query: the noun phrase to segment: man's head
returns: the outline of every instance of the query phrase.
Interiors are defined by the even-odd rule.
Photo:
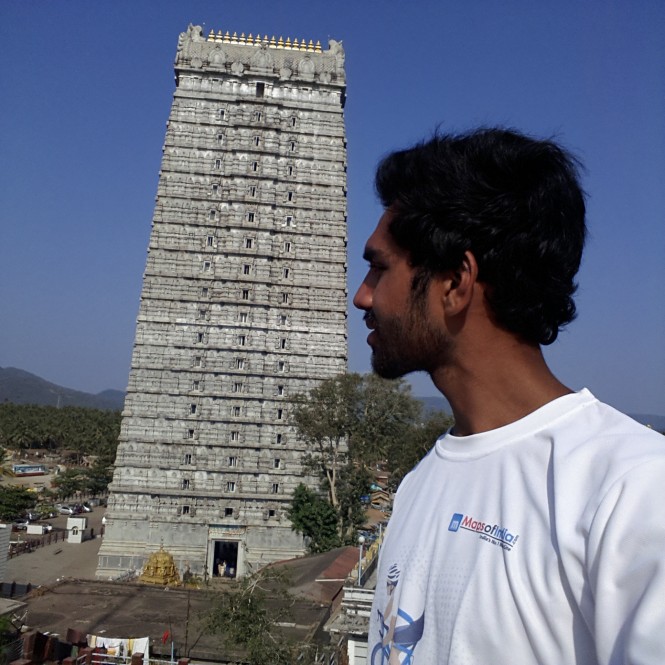
[[[399,343],[405,345],[407,332],[415,325],[432,337],[433,327],[417,319],[432,279],[461,269],[471,254],[492,316],[498,325],[529,344],[551,344],[561,328],[575,317],[575,276],[579,268],[586,233],[584,195],[579,184],[576,160],[552,141],[535,140],[510,130],[483,129],[460,135],[438,135],[426,143],[387,156],[378,167],[375,185],[386,212],[372,239],[387,246],[394,257],[401,254],[410,267],[410,303],[406,315],[403,309],[397,322],[401,326]],[[371,323],[374,305],[366,306],[357,295],[356,305],[367,310]],[[393,367],[393,375],[405,368]],[[410,367],[409,371],[428,367]]]

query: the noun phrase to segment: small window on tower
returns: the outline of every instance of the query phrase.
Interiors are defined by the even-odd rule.
[[[204,341],[204,333],[200,332],[198,333],[197,334],[197,343],[203,343]]]
[[[224,511],[224,516],[227,517],[232,517],[233,515],[233,508],[228,508],[227,506]]]
[[[216,159],[215,162],[215,169],[221,169],[222,165],[222,160],[220,159]]]
[[[251,265],[249,264],[244,264],[243,267],[243,274],[245,275],[249,275],[251,272]]]
[[[289,302],[289,294],[287,293],[282,293],[282,303],[285,304]]]
[[[239,436],[239,431],[232,431],[230,434],[230,440],[233,441],[239,441],[240,437]]]
[[[258,168],[259,166],[257,161],[254,161],[252,164],[252,169],[254,172],[258,171]]]
[[[262,119],[262,112],[260,111],[255,111],[253,114],[253,120],[256,121],[261,121]]]
[[[202,287],[201,290],[201,296],[204,297],[208,297],[209,293],[209,287]]]
[[[239,315],[239,322],[242,323],[246,323],[248,320],[248,313],[246,312],[240,312]]]
[[[190,404],[190,414],[196,414],[197,410],[197,405],[195,404]]]
[[[285,226],[290,227],[293,225],[293,217],[291,216],[287,216],[285,219]]]
[[[223,144],[224,140],[224,135],[222,134],[218,134],[217,139],[219,144]]]
[[[263,97],[265,92],[265,83],[259,81],[256,85],[256,96],[259,97]]]
[[[273,483],[272,486],[271,492],[274,493],[278,493],[279,491],[279,484],[277,483]]]
[[[211,220],[215,220],[216,216],[216,211],[214,210],[210,210],[209,213],[209,219]]]
[[[226,117],[226,113],[225,109],[220,109],[219,112],[219,116],[220,120],[224,120]]]
[[[249,300],[249,293],[250,295],[249,289],[243,289],[242,292],[242,299],[245,300]]]
[[[209,235],[208,237],[207,235],[207,239],[206,243],[208,247],[212,247],[214,243],[214,236]]]
[[[281,459],[279,458],[275,458],[273,462],[273,468],[277,469],[281,468]]]
[[[255,186],[251,186],[249,189],[250,196],[252,197],[256,197],[257,193],[257,187]]]
[[[278,409],[277,412],[277,418],[278,420],[282,420],[283,418],[283,409]]]
[[[236,406],[232,407],[232,415],[235,417],[239,417],[241,414],[241,407],[239,406]]]
[[[189,429],[187,432],[187,438],[192,439],[194,438],[194,431],[193,429]]]
[[[258,147],[260,144],[260,135],[259,137],[258,135],[253,137],[253,141],[254,145]]]
[[[235,492],[235,488],[236,486],[235,482],[231,481],[228,481],[226,485],[226,491],[229,492]]]
[[[290,269],[288,268],[284,268],[283,271],[283,276],[284,278],[288,278],[290,273]]]
[[[235,456],[230,456],[228,459],[228,465],[231,467],[237,467],[238,458]]]
[[[254,222],[255,220],[255,213],[253,212],[248,212],[247,215],[247,221],[250,222]]]
[[[236,361],[236,369],[244,369],[245,365],[245,360],[242,358],[237,358]]]
[[[292,247],[292,243],[290,241],[286,241],[285,243],[284,241],[284,251],[286,252],[290,252]]]
[[[189,515],[190,513],[190,506],[188,505],[183,505],[182,508],[182,514],[185,515]]]
[[[192,464],[192,455],[188,453],[184,455],[183,462],[186,465]]]
[[[287,201],[292,202],[293,200],[293,193],[294,192],[290,191],[288,192],[287,193]]]
[[[278,433],[276,436],[276,442],[277,444],[281,444],[283,440],[283,435]]]
[[[277,388],[277,393],[279,396],[283,396],[285,394],[284,391],[284,387],[283,385],[279,385]]]
[[[253,239],[251,238],[245,238],[245,248],[250,249],[248,248],[252,248],[253,244]]]
[[[297,120],[295,116],[291,118],[291,126],[294,127],[296,126],[297,122]]]
[[[211,190],[213,195],[217,195],[219,192],[219,186],[218,184],[214,184],[211,186]]]
[[[280,341],[280,348],[282,349],[286,349],[286,345],[287,341],[286,338],[281,338]]]
[[[206,271],[206,272],[211,270],[211,262],[209,261],[204,261],[203,266],[203,270]]]
[[[188,479],[183,479],[182,481],[181,488],[184,489],[189,489],[190,487],[190,480]]]
[[[243,346],[247,345],[246,344],[246,335],[239,335],[237,341],[238,341],[238,345]]]

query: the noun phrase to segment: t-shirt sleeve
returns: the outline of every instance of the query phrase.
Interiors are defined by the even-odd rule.
[[[599,665],[661,665],[665,660],[665,455],[633,468],[614,482],[603,497],[594,517],[589,534],[587,557],[588,581],[594,601],[594,632]]]

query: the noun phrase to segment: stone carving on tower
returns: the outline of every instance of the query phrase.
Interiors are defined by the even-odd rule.
[[[346,369],[347,350],[346,229],[346,144],[343,113],[345,94],[344,53],[340,43],[332,41],[326,51],[312,41],[212,32],[206,37],[199,26],[191,26],[179,37],[175,64],[176,88],[168,122],[120,438],[108,509],[106,534],[99,554],[98,577],[113,578],[144,567],[150,554],[163,542],[181,575],[188,565],[195,576],[236,576],[275,560],[303,554],[303,539],[293,531],[285,513],[298,482],[313,483],[300,464],[304,449],[289,424],[289,398]]]

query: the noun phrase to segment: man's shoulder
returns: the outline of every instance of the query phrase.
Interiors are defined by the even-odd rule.
[[[665,436],[644,426],[620,411],[594,398],[554,433],[553,440],[554,472],[560,477],[584,475],[590,483],[596,482],[600,486],[606,487],[617,479],[644,465],[652,464],[660,468],[665,467]]]

